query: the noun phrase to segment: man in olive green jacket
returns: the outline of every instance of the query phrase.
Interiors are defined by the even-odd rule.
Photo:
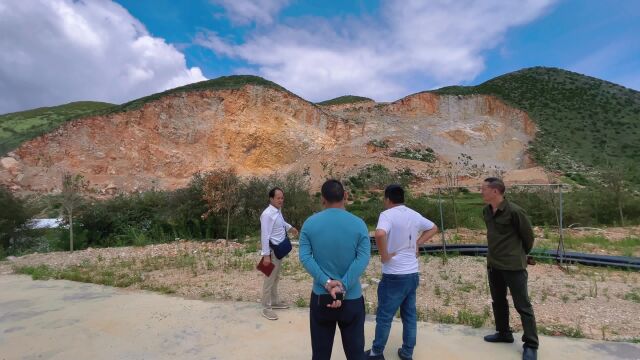
[[[522,337],[523,345],[523,360],[537,359],[538,339],[535,318],[532,305],[528,296],[527,283],[528,274],[526,269],[527,263],[527,254],[531,251],[534,241],[534,236],[531,224],[524,210],[504,197],[505,187],[503,181],[497,178],[491,177],[484,180],[481,190],[483,201],[488,205],[483,208],[483,216],[487,228],[488,250],[487,263],[489,284],[492,298],[492,304],[497,333],[483,337],[486,342],[505,342],[512,343],[514,339],[509,324],[509,307],[506,296],[508,287],[511,293],[514,305],[521,318],[524,333]]]

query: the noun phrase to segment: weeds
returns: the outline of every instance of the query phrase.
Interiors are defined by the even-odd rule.
[[[299,296],[295,301],[295,305],[300,308],[304,308],[308,306],[306,299],[302,298],[304,297]]]
[[[624,299],[630,301],[638,303],[640,303],[640,288],[636,288],[631,291],[627,293],[624,295]]]
[[[545,335],[552,336],[564,336],[574,338],[584,338],[584,334],[579,326],[577,327],[573,327],[562,325],[550,325],[548,326],[538,326],[538,333]]]

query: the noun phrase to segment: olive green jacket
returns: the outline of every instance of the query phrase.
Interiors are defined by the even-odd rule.
[[[499,204],[495,215],[490,204],[483,208],[483,216],[487,229],[488,250],[487,265],[493,268],[503,270],[522,270],[526,269],[527,263],[527,254],[529,254],[534,244],[534,236],[531,224],[525,211],[517,205],[505,199]]]

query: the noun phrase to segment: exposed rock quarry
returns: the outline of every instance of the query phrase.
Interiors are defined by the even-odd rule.
[[[27,142],[0,160],[0,182],[18,191],[50,192],[59,189],[62,171],[81,173],[97,193],[143,190],[151,188],[172,189],[186,185],[195,172],[232,166],[242,175],[263,175],[308,169],[314,188],[328,175],[348,175],[369,164],[381,163],[392,169],[409,168],[418,175],[422,185],[437,185],[443,181],[434,171],[448,162],[455,162],[460,154],[468,154],[476,166],[518,172],[517,180],[528,181],[526,169],[533,166],[526,154],[527,144],[535,135],[535,125],[524,112],[509,107],[497,99],[489,96],[441,96],[430,93],[413,94],[390,104],[367,101],[343,105],[317,106],[290,93],[263,86],[247,85],[239,89],[194,91],[168,95],[146,104],[138,110],[80,119],[67,123],[55,131]],[[438,159],[433,163],[391,157],[392,152],[406,148],[421,149],[432,147]],[[533,179],[544,177],[540,169],[533,169]],[[372,146],[371,141],[386,142],[387,147]]]

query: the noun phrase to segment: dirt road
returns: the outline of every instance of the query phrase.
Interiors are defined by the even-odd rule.
[[[291,309],[279,312],[281,320],[269,321],[259,316],[258,304],[237,302],[210,302],[184,299],[147,292],[125,290],[97,285],[63,281],[33,281],[27,276],[1,275],[0,280],[0,359],[232,359],[270,358],[275,359],[309,359],[311,355],[307,309]],[[481,336],[487,331],[458,326],[420,323],[415,359],[518,359],[521,355],[521,343],[496,345],[484,343]],[[640,359],[640,345],[547,337],[542,336],[540,359]],[[386,354],[388,359],[396,359],[395,351],[401,343],[401,324],[394,323]],[[374,318],[369,318],[366,324],[367,347],[371,343],[375,326]],[[337,335],[333,359],[345,359]]]

